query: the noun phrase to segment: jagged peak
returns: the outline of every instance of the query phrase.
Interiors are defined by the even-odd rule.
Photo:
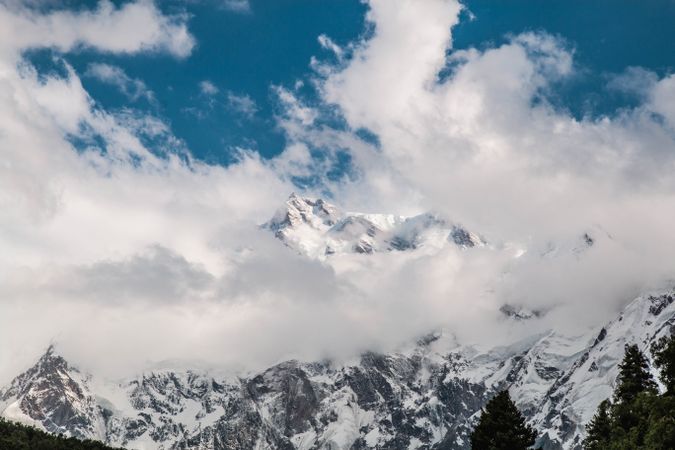
[[[274,215],[263,227],[278,232],[288,228],[296,228],[302,224],[306,224],[314,228],[330,227],[337,221],[341,214],[336,206],[320,198],[314,198],[301,196],[294,192],[292,192],[282,207],[279,208]]]
[[[42,356],[41,359],[45,359],[56,356],[60,356],[56,353],[55,343],[50,343],[45,351]]]
[[[66,366],[72,369],[64,357],[58,352],[55,343],[50,343],[45,351],[42,355],[37,361],[36,366],[46,363],[58,363]]]
[[[544,314],[544,312],[540,310],[533,310],[522,306],[514,305],[506,303],[501,306],[499,310],[503,315],[512,319],[517,320],[528,320],[542,317]]]
[[[479,246],[484,246],[486,243],[482,237],[475,233],[471,232],[467,230],[463,227],[459,225],[453,225],[452,230],[449,236],[455,244],[463,248],[469,248]]]
[[[367,254],[385,252],[414,250],[425,246],[430,249],[438,249],[450,243],[464,249],[486,246],[485,238],[434,212],[428,212],[410,216],[387,214],[352,212],[344,212],[324,199],[308,197],[292,192],[284,204],[262,228],[270,230],[286,245],[302,254],[319,259],[325,259],[337,254],[354,253]]]

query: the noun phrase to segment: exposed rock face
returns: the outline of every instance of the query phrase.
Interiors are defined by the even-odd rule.
[[[326,362],[304,363],[289,361],[250,376],[226,376],[190,370],[153,370],[135,378],[110,383],[82,374],[50,347],[40,360],[0,392],[0,408],[4,416],[36,424],[51,432],[100,439],[111,444],[143,449],[368,449],[469,449],[469,435],[481,407],[498,389],[509,388],[518,405],[538,431],[540,444],[547,449],[579,449],[585,425],[601,400],[610,396],[625,342],[636,342],[646,351],[652,342],[675,328],[675,308],[673,292],[636,298],[619,317],[591,335],[578,338],[563,337],[552,332],[531,337],[511,346],[482,351],[457,344],[450,335],[431,334],[407,351],[391,354],[366,353],[356,362],[339,366]]]
[[[100,438],[101,421],[99,415],[96,401],[89,391],[89,377],[83,375],[54,352],[54,348],[50,346],[46,352],[33,367],[14,379],[10,386],[0,392],[0,401],[6,413],[13,414],[20,418],[31,420],[41,424],[46,431],[53,433],[65,433],[79,437],[91,437]]]

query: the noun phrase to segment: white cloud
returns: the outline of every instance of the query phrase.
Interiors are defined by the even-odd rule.
[[[116,38],[123,29],[100,22],[128,23],[138,11],[148,30],[158,20],[160,34],[169,22],[150,2],[141,2],[110,10],[106,3],[94,12],[61,12],[39,17],[35,12],[1,10],[0,21],[12,27],[19,23],[30,24],[28,36],[3,40],[0,55],[0,118],[3,124],[0,145],[0,257],[0,291],[7,294],[0,302],[1,379],[12,374],[35,351],[51,340],[92,333],[86,324],[117,327],[124,323],[104,320],[106,310],[113,317],[126,316],[131,303],[148,301],[180,304],[188,296],[192,302],[231,267],[229,254],[245,243],[227,242],[227,251],[221,247],[227,229],[256,228],[292,188],[272,167],[253,153],[241,152],[238,162],[228,167],[211,166],[192,160],[162,121],[127,109],[112,114],[95,105],[72,67],[60,60],[65,76],[39,74],[20,55],[25,46],[37,46],[37,37],[65,31],[60,27],[67,22],[69,38],[53,36],[44,45],[59,45],[62,50],[76,49],[78,45],[92,46],[103,51],[127,52],[162,46],[168,37],[139,35],[122,43]],[[142,135],[165,143],[163,158],[143,145]],[[106,79],[125,76],[113,67],[94,66],[92,72]],[[159,314],[167,320],[155,329],[160,335],[169,331],[165,327],[184,305]],[[30,321],[35,332],[31,337],[22,331]],[[176,283],[156,282],[164,276],[175,279]],[[74,138],[84,145],[76,149],[70,142]],[[139,354],[132,352],[127,359],[138,361]],[[142,320],[151,329],[147,314]],[[216,305],[221,301],[211,296]]]
[[[640,67],[628,67],[624,72],[611,77],[606,85],[611,90],[622,92],[628,94],[636,95],[642,98],[649,95],[658,80],[656,74]]]
[[[278,97],[283,106],[285,115],[292,121],[298,121],[300,125],[305,126],[312,125],[318,116],[318,112],[310,107],[303,105],[293,93],[284,87],[278,86],[274,89]]]
[[[234,12],[243,13],[249,13],[251,10],[251,8],[249,0],[222,0],[222,4],[224,8]]]
[[[249,119],[254,116],[258,109],[254,100],[247,94],[238,94],[230,90],[225,90],[221,95],[221,90],[215,84],[208,80],[204,80],[199,83],[200,92],[205,99],[210,110],[217,106],[231,110]],[[196,108],[191,108],[190,112],[198,116],[205,114],[202,111]]]
[[[187,57],[196,43],[188,31],[184,18],[164,16],[151,0],[141,0],[129,2],[117,7],[107,0],[101,0],[96,9],[77,12],[65,11],[55,11],[45,15],[30,9],[19,6],[0,5],[0,52],[15,51],[20,49],[52,47],[62,51],[69,51],[82,46],[110,52],[135,53],[145,51],[166,51],[178,57]]]
[[[452,26],[457,23],[460,5],[452,1],[372,0],[368,17],[374,26],[373,35],[350,46],[350,56],[322,72],[317,80],[325,103],[308,105],[291,88],[275,88],[283,110],[278,120],[291,141],[285,153],[267,162],[247,151],[230,167],[209,166],[189,158],[163,121],[129,112],[112,114],[96,107],[73,70],[66,65],[67,77],[40,77],[18,57],[23,48],[41,44],[34,38],[0,40],[5,50],[0,55],[0,230],[0,379],[9,375],[54,337],[68,353],[90,364],[132,370],[151,360],[186,357],[206,359],[213,363],[254,367],[289,357],[341,356],[372,348],[387,348],[439,325],[448,327],[464,340],[506,340],[511,329],[498,319],[498,306],[507,301],[550,311],[543,320],[525,325],[528,331],[552,325],[562,329],[599,323],[636,292],[673,276],[675,206],[672,77],[655,81],[639,108],[595,120],[578,120],[546,103],[550,82],[574,73],[573,54],[561,41],[542,33],[519,35],[498,47],[451,52]],[[257,228],[292,189],[290,177],[318,176],[341,204],[352,210],[403,213],[433,209],[486,235],[497,248],[525,246],[530,250],[517,260],[507,251],[446,249],[436,253],[399,253],[338,258],[329,266],[290,253],[269,234]],[[39,38],[61,27],[65,16],[74,27],[66,36],[46,40],[46,45],[70,50],[85,45],[107,51],[173,50],[165,39],[136,35],[135,40],[116,42],[113,34],[90,35],[91,24],[128,14],[128,6],[106,12],[105,5],[93,12],[40,17],[31,12],[2,9],[1,23],[28,23]],[[597,243],[581,257],[573,252],[549,259],[540,257],[553,242],[564,246],[589,230]],[[349,151],[355,179],[330,180],[326,175],[339,151]],[[171,150],[163,159],[142,145],[141,131],[163,137]],[[331,129],[321,114],[345,119],[347,128]],[[75,150],[67,138],[74,136],[91,143],[88,148]],[[362,139],[355,131],[366,128],[377,136],[377,143]],[[139,2],[135,7],[160,14],[149,2]],[[314,148],[326,152],[323,161],[311,157]],[[452,73],[440,82],[438,72],[449,66]],[[159,23],[183,24],[161,16]]]
[[[666,122],[670,127],[671,130],[675,131],[675,75],[671,75],[655,83],[649,95],[649,108],[654,112],[662,116]]]
[[[251,97],[246,94],[242,95],[239,95],[229,91],[227,95],[227,101],[230,108],[245,116],[245,117],[250,118],[254,116],[258,109],[256,103]]]
[[[446,274],[452,285],[436,280],[439,295],[450,299],[446,309],[436,314],[457,325],[452,317],[459,312],[450,302],[465,303],[482,289],[490,294],[479,294],[493,308],[506,300],[551,310],[549,323],[561,329],[597,323],[612,316],[617,308],[640,290],[671,281],[675,265],[665,262],[675,243],[667,225],[675,219],[670,213],[675,205],[673,116],[670,99],[672,76],[656,81],[651,73],[631,88],[645,91],[645,103],[634,109],[598,119],[578,120],[546,102],[551,83],[574,74],[573,53],[561,40],[544,33],[524,33],[501,46],[480,50],[451,51],[451,27],[458,21],[459,3],[442,0],[425,2],[372,0],[368,17],[374,26],[372,35],[357,43],[347,63],[319,66],[317,83],[326,102],[340,111],[348,123],[347,132],[316,126],[319,109],[315,107],[312,121],[285,119],[281,122],[290,138],[309,147],[322,149],[331,142],[349,149],[359,182],[331,184],[336,196],[356,209],[402,212],[435,209],[484,233],[498,242],[520,242],[536,254],[552,243],[568,240],[597,225],[612,237],[581,262],[572,256],[543,263],[535,256],[513,262],[485,259],[470,268],[488,276],[469,274],[474,283]],[[359,144],[352,131],[366,128],[378,137],[378,145]],[[287,114],[294,117],[300,100],[293,98],[287,105]],[[449,77],[439,80],[440,71],[449,68]],[[417,289],[420,284],[395,271]]]
[[[127,97],[132,101],[136,101],[141,98],[145,98],[149,102],[155,102],[154,93],[150,90],[142,80],[129,77],[120,67],[102,63],[95,63],[89,65],[85,74],[107,84],[114,86]]]
[[[320,34],[318,38],[319,44],[325,49],[333,52],[338,59],[342,58],[344,54],[344,50],[339,46],[329,37],[324,34]]]
[[[202,94],[210,96],[217,94],[219,92],[219,88],[214,84],[208,80],[204,80],[199,83],[199,87]]]

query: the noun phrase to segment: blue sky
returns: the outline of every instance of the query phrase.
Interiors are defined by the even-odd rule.
[[[117,88],[90,76],[83,77],[84,85],[94,99],[107,109],[130,107],[156,115],[169,123],[175,136],[183,140],[194,156],[209,163],[229,164],[238,147],[254,149],[266,157],[278,155],[286,145],[283,132],[277,127],[275,116],[279,111],[279,102],[272,86],[292,87],[299,80],[307,84],[301,92],[305,101],[316,101],[316,95],[309,82],[312,76],[310,58],[330,59],[331,55],[319,45],[318,37],[325,34],[341,47],[368,34],[365,17],[368,6],[357,0],[308,0],[250,1],[247,8],[231,8],[222,0],[170,0],[157,5],[167,14],[187,14],[189,28],[198,43],[188,58],[180,59],[167,54],[146,57],[105,54],[88,50],[70,53],[64,58],[83,74],[92,63],[104,63],[118,66],[131,78],[141,80],[153,94],[152,102],[142,96],[132,101]],[[675,51],[664,51],[664,43],[675,42],[675,2],[668,0],[641,2],[629,0],[553,0],[549,1],[529,0],[497,1],[493,0],[466,0],[460,23],[453,28],[454,49],[494,47],[505,43],[510,36],[529,31],[544,31],[561,38],[574,53],[576,74],[553,86],[546,96],[556,107],[569,110],[575,117],[611,115],[621,108],[634,106],[640,100],[636,94],[607,87],[611,78],[631,67],[642,67],[663,77],[675,69]],[[41,51],[32,60],[45,70],[46,51]],[[211,94],[202,92],[199,84],[204,82],[210,83],[218,91]],[[69,2],[81,7],[83,2]],[[242,100],[251,108],[245,109]]]

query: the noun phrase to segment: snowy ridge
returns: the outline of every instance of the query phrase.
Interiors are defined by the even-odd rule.
[[[536,429],[544,449],[579,449],[584,426],[601,400],[610,396],[625,342],[637,342],[645,351],[656,338],[675,330],[675,294],[671,291],[636,298],[618,318],[585,337],[567,337],[551,332],[533,336],[509,346],[482,351],[458,344],[450,334],[436,333],[424,338],[401,353],[386,354],[366,353],[356,361],[339,367],[326,361],[303,363],[291,360],[250,376],[228,377],[203,371],[157,369],[130,379],[111,382],[80,373],[76,367],[62,359],[51,346],[39,361],[0,392],[0,406],[4,417],[35,424],[49,431],[104,440],[110,444],[139,449],[362,449],[371,448],[468,449],[469,435],[481,407],[495,391],[507,387]]]
[[[274,232],[275,236],[291,248],[309,257],[323,259],[338,254],[354,253],[367,254],[378,252],[403,251],[415,249],[424,246],[438,248],[451,244],[466,248],[486,245],[485,241],[477,234],[464,229],[461,225],[449,222],[432,214],[422,214],[410,217],[382,214],[346,213],[322,199],[311,199],[292,194],[285,204],[264,227]]]
[[[675,332],[675,290],[663,293],[646,295],[635,300],[629,304],[618,318],[608,324],[599,331],[589,347],[578,357],[574,363],[548,390],[539,409],[534,416],[534,422],[543,433],[542,442],[569,442],[573,445],[578,445],[583,431],[580,425],[587,423],[592,417],[598,404],[603,400],[611,396],[618,372],[618,365],[623,357],[625,344],[636,343],[646,355],[650,356],[650,345],[661,337]],[[659,379],[657,371],[653,368],[655,379]]]

